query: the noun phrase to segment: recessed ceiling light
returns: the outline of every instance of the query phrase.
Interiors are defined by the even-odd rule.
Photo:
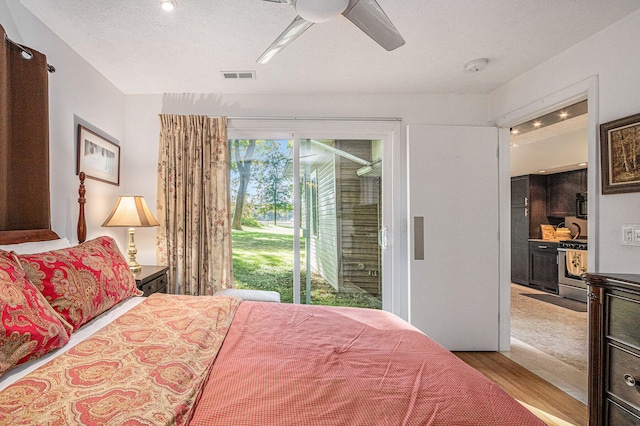
[[[171,0],[162,0],[161,3],[161,7],[166,11],[170,11],[174,10],[177,6],[177,4],[175,1]]]
[[[511,127],[511,135],[523,135],[531,131],[535,130],[561,122],[564,120],[571,120],[582,115],[587,114],[587,101],[585,100],[572,105],[554,111],[537,118],[528,121]]]

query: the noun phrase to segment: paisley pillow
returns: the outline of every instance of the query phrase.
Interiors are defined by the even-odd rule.
[[[30,283],[21,267],[11,259],[10,253],[0,250],[0,377],[6,371],[14,366],[42,356],[51,351],[65,345],[68,341],[73,328],[62,319],[54,310],[35,287]]]
[[[73,247],[35,254],[21,255],[14,255],[25,271],[29,279],[44,296],[53,308],[58,312],[73,326],[75,330],[98,315],[106,311],[121,301],[133,295],[142,295],[142,292],[137,289],[135,279],[126,261],[112,238],[104,236],[83,243]]]

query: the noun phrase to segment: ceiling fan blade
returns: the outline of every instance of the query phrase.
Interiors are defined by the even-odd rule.
[[[293,0],[263,0],[266,1],[280,3],[289,4],[293,4]]]
[[[389,52],[405,44],[405,41],[395,27],[375,0],[350,0],[348,6],[342,14],[375,41]]]
[[[305,20],[298,15],[291,24],[284,31],[264,52],[257,60],[256,63],[265,64],[271,60],[274,56],[292,42],[306,30],[313,25],[313,23]]]

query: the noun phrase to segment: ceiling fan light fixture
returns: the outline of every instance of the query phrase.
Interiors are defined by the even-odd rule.
[[[293,4],[298,14],[294,20],[259,57],[256,62],[264,65],[275,55],[283,49],[314,24],[323,22],[343,16],[387,51],[393,50],[405,44],[405,41],[379,5],[376,0],[263,0],[276,3]]]
[[[297,0],[295,6],[297,13],[304,19],[309,22],[318,23],[326,22],[336,18],[346,9],[349,3],[349,0],[325,0],[321,1],[315,0]]]
[[[177,6],[177,3],[173,0],[162,0],[161,3],[161,7],[166,11],[170,11],[174,10]]]

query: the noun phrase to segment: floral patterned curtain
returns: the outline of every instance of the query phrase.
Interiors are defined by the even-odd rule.
[[[229,155],[225,117],[187,116],[161,114],[160,119],[161,124],[158,172],[158,197],[157,212],[160,225],[157,235],[157,256],[159,264],[169,266],[169,277],[176,294],[197,295],[211,295],[219,289],[233,287],[233,277],[231,243],[229,166]]]

